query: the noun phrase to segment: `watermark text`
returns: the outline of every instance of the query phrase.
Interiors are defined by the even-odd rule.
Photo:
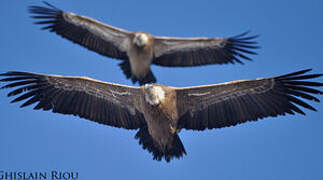
[[[50,171],[39,172],[15,171],[8,171],[0,170],[0,180],[75,180],[79,179],[79,174],[78,172],[66,171],[58,171],[54,170]]]

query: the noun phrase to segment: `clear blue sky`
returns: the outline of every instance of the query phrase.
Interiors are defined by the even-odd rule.
[[[300,115],[265,119],[254,123],[248,123],[234,127],[197,132],[183,130],[180,134],[188,155],[180,160],[174,160],[169,163],[153,161],[151,155],[140,147],[134,137],[136,132],[101,125],[72,116],[32,110],[32,107],[20,109],[18,104],[10,104],[10,99],[6,98],[7,90],[0,90],[0,110],[1,114],[0,127],[0,170],[41,171],[61,170],[66,171],[78,171],[81,179],[195,179],[199,178],[222,179],[323,179],[322,169],[323,155],[323,103],[312,103],[318,112],[306,111],[306,116]],[[56,6],[64,10],[91,17],[112,25],[133,31],[146,31],[155,35],[188,37],[199,36],[231,36],[249,30],[262,36],[258,39],[262,49],[258,50],[259,56],[252,56],[254,62],[247,62],[243,65],[215,65],[193,68],[166,68],[151,66],[159,83],[172,86],[187,86],[217,83],[234,80],[273,76],[312,67],[315,73],[323,73],[323,44],[322,1],[283,1],[279,0],[265,1],[254,0],[250,1],[217,0],[181,1],[166,0],[154,1],[137,1],[129,0],[105,1],[65,0],[60,2],[48,1]],[[42,5],[41,1],[29,0],[22,1],[14,0],[1,0],[0,5],[0,58],[0,72],[13,70],[65,75],[87,76],[105,81],[131,85],[131,81],[127,80],[117,65],[120,62],[99,55],[48,32],[39,30],[39,26],[33,25],[27,10],[28,5]],[[316,80],[322,82],[323,77]]]

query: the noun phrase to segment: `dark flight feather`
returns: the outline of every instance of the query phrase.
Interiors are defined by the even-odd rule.
[[[247,81],[235,81],[222,85],[216,85],[212,87],[204,88],[205,92],[203,91],[203,87],[178,89],[178,98],[188,98],[188,94],[198,92],[197,90],[200,89],[200,94],[207,92],[210,94],[203,96],[192,97],[187,101],[188,107],[179,120],[179,125],[183,128],[195,130],[200,130],[227,127],[242,123],[249,121],[253,121],[267,117],[275,117],[278,115],[293,114],[297,113],[305,115],[305,112],[300,109],[299,107],[315,111],[316,109],[301,99],[302,98],[313,101],[319,102],[319,99],[310,94],[322,94],[322,92],[316,89],[311,88],[311,86],[319,87],[323,85],[323,83],[307,81],[298,81],[301,80],[308,80],[322,76],[323,74],[315,74],[305,75],[311,70],[305,70],[271,78],[266,78]],[[209,104],[201,109],[199,104]],[[208,111],[209,116],[203,116],[204,112]],[[183,107],[186,105],[178,105]]]
[[[246,36],[249,32],[249,31],[233,37],[227,38],[200,38],[196,38],[188,39],[182,38],[175,39],[159,38],[157,37],[155,41],[156,45],[156,51],[161,48],[163,52],[155,56],[153,63],[157,65],[166,66],[182,67],[189,66],[198,66],[210,64],[217,64],[238,63],[243,64],[240,58],[251,61],[251,59],[245,54],[251,54],[253,55],[258,54],[251,50],[259,48],[259,46],[257,46],[255,41],[251,41],[259,36]],[[173,43],[173,48],[172,45],[167,44],[167,40]],[[177,47],[179,46],[184,46],[181,48]]]
[[[38,6],[29,6],[29,13],[37,15],[30,17],[41,20],[34,23],[36,24],[45,25],[42,29],[44,30],[48,30],[57,34],[74,42],[98,53],[102,55],[111,57],[119,59],[128,60],[128,56],[127,56],[126,52],[119,48],[113,41],[104,39],[97,34],[91,32],[91,25],[86,26],[79,24],[76,20],[74,23],[69,21],[65,19],[64,14],[65,12],[53,6],[46,2],[43,2],[50,8]],[[89,22],[93,23],[92,20],[89,19]]]
[[[92,93],[90,89],[84,89],[79,83],[84,83],[85,87],[87,83],[92,88],[97,88],[98,93],[100,90],[99,83],[89,81],[86,79],[78,78],[78,83],[73,84],[75,80],[74,79],[66,80],[64,81],[71,84],[63,84],[58,77],[51,81],[48,76],[44,75],[20,72],[10,72],[1,74],[0,76],[9,76],[14,82],[0,88],[12,88],[19,87],[8,93],[8,96],[21,95],[11,101],[12,103],[20,101],[26,100],[20,107],[24,107],[38,102],[34,109],[52,110],[53,112],[65,114],[71,114],[103,124],[130,129],[136,129],[142,127],[145,123],[143,115],[138,112],[132,115],[126,107],[113,102],[109,102],[110,99],[103,97],[107,94],[98,94]],[[107,112],[113,114],[101,114],[97,116],[96,107],[103,107],[111,110]],[[125,121],[122,119],[117,119],[120,115],[129,117],[131,121]],[[0,82],[8,82],[8,78],[0,79]],[[75,102],[71,106],[67,106],[67,104],[73,101]],[[77,94],[77,101],[74,101],[75,94]],[[82,108],[73,109],[72,106]],[[98,119],[99,116],[105,119]],[[111,111],[113,108],[115,112]],[[28,85],[24,87],[20,86]],[[101,111],[97,113],[103,113]]]

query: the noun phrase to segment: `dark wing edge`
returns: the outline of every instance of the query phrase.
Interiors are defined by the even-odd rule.
[[[174,38],[173,41],[183,41],[180,43],[192,44],[177,48],[178,43],[174,43],[173,47],[169,47],[170,45],[166,45],[165,41],[169,41],[166,38],[156,39],[157,48],[165,49],[158,53],[158,55],[154,57],[153,63],[157,65],[166,66],[182,67],[191,66],[197,66],[215,64],[226,64],[230,63],[233,64],[235,63],[244,64],[242,59],[252,61],[252,59],[246,55],[254,55],[258,54],[252,50],[260,48],[257,44],[257,42],[253,40],[260,36],[259,35],[247,36],[251,31],[247,31],[243,33],[229,38],[204,38],[178,39]]]
[[[0,76],[4,76],[7,78],[0,79],[0,82],[12,82],[0,88],[17,88],[8,93],[8,97],[17,95],[21,95],[10,102],[12,103],[27,100],[19,107],[23,107],[38,103],[33,109],[37,110],[41,109],[45,111],[52,110],[54,113],[69,114],[90,120],[98,123],[126,129],[135,129],[140,128],[146,125],[143,114],[135,109],[132,100],[132,96],[128,97],[126,91],[122,92],[118,91],[119,87],[109,84],[87,78],[77,77],[72,77],[36,74],[25,72],[15,72],[13,71],[1,74]],[[127,101],[126,104],[121,101]]]
[[[257,121],[258,119],[262,119],[266,117],[275,117],[279,115],[294,114],[306,114],[299,107],[315,111],[316,109],[301,99],[301,98],[312,101],[319,102],[321,101],[312,95],[310,94],[323,94],[323,92],[310,87],[318,87],[323,86],[323,83],[307,81],[308,80],[322,76],[323,74],[305,74],[312,69],[309,69],[271,78],[257,79],[253,81],[264,85],[255,87],[251,90],[247,92],[242,90],[238,92],[234,92],[228,95],[219,98],[213,103],[205,107],[201,107],[195,111],[187,111],[179,120],[179,126],[186,129],[196,130],[200,130],[226,127],[233,126],[250,121]],[[239,86],[243,86],[243,81]]]
[[[40,29],[45,30],[49,30],[50,32],[54,32],[62,37],[70,40],[75,43],[83,46],[90,50],[94,51],[102,55],[114,58],[126,60],[128,59],[126,52],[126,48],[124,44],[126,35],[126,31],[121,29],[106,25],[99,22],[90,18],[75,15],[75,14],[63,11],[46,2],[43,2],[49,7],[35,6],[29,6],[29,13],[33,14],[32,18],[39,20],[35,22],[35,24],[46,25]]]

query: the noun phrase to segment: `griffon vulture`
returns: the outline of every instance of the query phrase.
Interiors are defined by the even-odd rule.
[[[84,77],[78,77],[38,74],[23,72],[7,72],[0,75],[6,77],[0,80],[4,82],[13,82],[1,88],[16,88],[7,95],[11,96],[23,94],[10,102],[28,100],[21,105],[21,108],[38,102],[34,109],[50,110],[55,113],[70,114],[103,124],[126,129],[139,129],[135,137],[143,147],[153,154],[153,158],[157,160],[165,159],[168,163],[174,157],[179,158],[186,154],[184,147],[178,135],[181,129],[200,130],[227,127],[264,118],[296,113],[305,114],[298,106],[316,111],[313,107],[300,99],[302,98],[318,102],[320,100],[310,94],[322,94],[321,91],[311,88],[313,86],[322,86],[323,83],[307,81],[310,79],[322,76],[323,74],[306,74],[310,69],[270,78],[260,78],[252,80],[243,80],[211,85],[180,88],[156,84],[149,84],[139,87],[128,86],[100,81]]]
[[[184,38],[164,37],[154,36],[148,33],[142,32],[131,32],[99,22],[99,21],[83,16],[79,16],[73,13],[63,11],[45,2],[48,7],[34,6],[30,6],[29,10],[31,14],[34,14],[33,18],[41,20],[35,23],[38,24],[47,25],[41,29],[46,29],[98,53],[109,57],[124,60],[119,65],[128,79],[131,78],[133,83],[139,82],[140,85],[157,82],[150,68],[150,64],[172,67],[177,67],[198,66],[212,64],[243,63],[240,59],[252,60],[245,54],[257,54],[249,49],[259,48],[253,40],[256,36],[246,36],[248,32],[229,38],[207,38],[203,37],[193,38]]]

